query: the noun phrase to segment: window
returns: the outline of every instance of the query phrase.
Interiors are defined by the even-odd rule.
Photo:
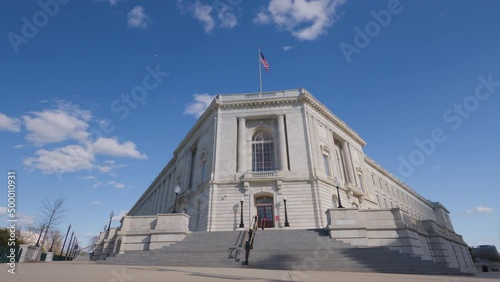
[[[329,156],[327,154],[323,154],[323,158],[325,174],[329,177],[331,177],[330,163]]]
[[[201,182],[202,184],[206,182],[207,179],[206,174],[207,174],[206,167],[206,161],[203,161],[202,164],[202,169]]]
[[[252,171],[256,172],[263,171],[271,171],[275,169],[274,158],[274,143],[272,138],[268,134],[260,132],[256,134],[252,139]]]
[[[332,199],[332,204],[333,208],[337,208],[338,207],[337,202],[335,196],[333,196]]]
[[[197,148],[194,148],[191,152],[191,160],[190,169],[189,174],[190,172],[188,188],[191,189],[191,185],[193,184],[193,180],[195,167],[197,151]]]
[[[363,176],[361,172],[358,173],[359,184],[360,190],[363,192],[365,192],[363,180]]]

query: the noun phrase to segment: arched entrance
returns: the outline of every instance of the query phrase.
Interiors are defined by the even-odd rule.
[[[257,211],[257,214],[259,218],[258,227],[261,228],[263,223],[265,228],[270,228],[274,227],[274,203],[273,196],[271,195],[263,195],[265,196],[260,196],[255,198],[255,203]]]

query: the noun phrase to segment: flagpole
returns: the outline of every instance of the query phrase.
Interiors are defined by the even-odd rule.
[[[259,69],[259,73],[260,89],[260,93],[262,93],[262,82],[261,65],[261,54],[260,47],[259,45],[258,52],[258,59]]]

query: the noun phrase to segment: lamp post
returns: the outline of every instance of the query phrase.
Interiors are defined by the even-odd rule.
[[[287,207],[286,205],[287,201],[287,197],[284,197],[283,201],[284,201],[285,217],[285,222],[284,227],[290,227],[288,220],[287,211]]]
[[[107,230],[109,232],[112,219],[114,216],[114,212],[112,211],[109,216],[110,216],[109,222]]]
[[[244,228],[243,215],[243,205],[244,199],[243,196],[240,200],[241,209],[240,218],[240,223],[239,227],[242,228]]]
[[[71,247],[73,241],[74,231],[73,231],[71,236],[70,239],[67,250],[66,251],[65,257],[64,259],[66,262],[67,258],[67,257]]]
[[[53,252],[53,250],[52,249],[55,241],[55,237],[52,238],[53,240],[48,252]]]
[[[177,186],[174,188],[175,195],[174,208],[173,213],[177,213],[176,210],[176,206],[178,194],[179,194],[181,189],[179,185],[175,185]]]
[[[336,188],[337,189],[338,201],[339,201],[338,208],[344,208],[341,203],[340,193],[339,192],[340,180],[336,177],[333,182],[333,184]]]
[[[69,232],[71,228],[71,223],[68,227],[68,229],[65,237],[64,242],[59,255],[61,258],[65,245]]]
[[[35,246],[37,247],[39,246],[39,242],[41,238],[43,232],[45,228],[45,225],[43,225],[41,226],[41,230],[39,236],[39,237]]]

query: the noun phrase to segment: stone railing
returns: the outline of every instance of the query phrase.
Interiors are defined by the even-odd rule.
[[[220,95],[218,99],[222,102],[244,101],[245,100],[267,98],[297,98],[301,94],[301,90],[297,89],[293,89],[289,90],[272,92],[254,93],[238,94],[230,94]]]
[[[275,171],[265,171],[261,172],[248,172],[249,177],[252,178],[273,178],[277,177],[277,172]]]
[[[244,173],[242,181],[255,181],[274,180],[279,180],[281,179],[281,175],[280,171],[266,171],[256,172],[248,171]]]

